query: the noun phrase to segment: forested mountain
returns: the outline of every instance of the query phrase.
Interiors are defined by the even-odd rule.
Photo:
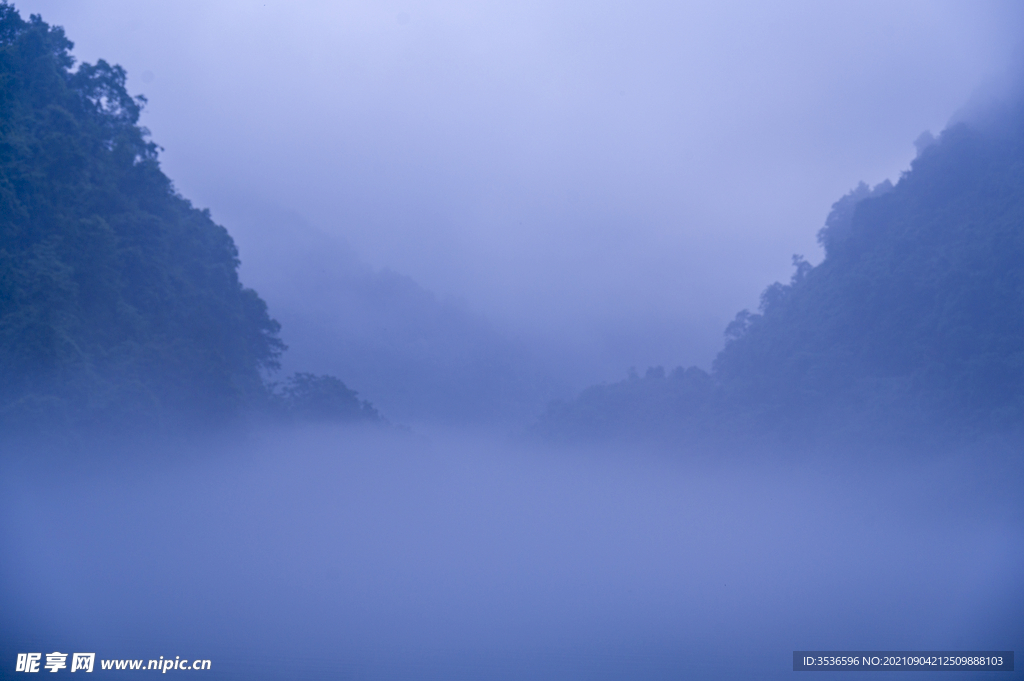
[[[1018,105],[1005,105],[979,122],[952,124],[936,141],[924,140],[911,167],[894,186],[887,182],[873,189],[862,185],[836,203],[819,235],[827,257],[816,267],[795,256],[796,271],[789,285],[776,283],[763,291],[759,313],[741,312],[726,330],[726,343],[709,374],[694,368],[669,374],[657,369],[616,384],[591,387],[573,402],[551,405],[538,428],[550,434],[631,434],[656,432],[682,435],[736,428],[759,432],[821,428],[886,432],[941,428],[977,432],[1021,426],[1024,421],[1024,110]]]
[[[35,15],[25,22],[10,4],[0,3],[0,377],[0,420],[5,428],[41,420],[47,424],[128,423],[161,421],[220,422],[250,408],[284,404],[286,412],[311,400],[340,405],[362,415],[373,411],[336,380],[301,375],[289,380],[275,397],[264,383],[265,371],[274,369],[284,348],[263,299],[239,282],[237,249],[227,231],[177,193],[158,165],[157,148],[137,122],[144,99],[130,97],[125,88],[125,70],[102,62],[75,65],[70,42],[59,27],[50,27]]]

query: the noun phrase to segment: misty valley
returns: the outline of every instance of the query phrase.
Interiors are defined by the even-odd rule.
[[[78,61],[63,30],[0,0],[0,541],[0,679],[76,671],[120,678],[150,678],[154,670],[219,679],[772,679],[792,676],[794,651],[1021,651],[1024,635],[1024,97],[1012,93],[963,110],[937,135],[919,136],[911,167],[894,181],[859,185],[835,201],[816,237],[825,255],[816,265],[794,255],[791,279],[764,287],[757,309],[736,312],[711,363],[622,369],[619,380],[601,379],[594,348],[523,333],[400,272],[368,264],[351,245],[290,212],[253,205],[230,225],[185,198],[161,167],[161,149],[139,122],[147,99],[129,94],[127,70],[104,61]],[[1021,678],[1022,672],[920,671],[925,678]],[[210,661],[208,670],[178,665],[181,659]],[[67,654],[95,654],[88,670]],[[818,671],[816,678],[846,678],[847,671]]]

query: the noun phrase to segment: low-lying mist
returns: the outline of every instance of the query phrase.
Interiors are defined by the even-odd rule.
[[[482,433],[439,431],[426,434],[306,426],[172,446],[140,439],[130,445],[68,458],[27,449],[5,455],[0,483],[0,633],[5,661],[18,651],[94,651],[99,659],[206,658],[213,662],[204,678],[492,679],[655,678],[749,679],[789,677],[793,650],[1021,649],[1024,559],[1020,459],[1004,451],[955,452],[837,449],[784,453],[757,449],[676,451],[630,448],[555,448]]]

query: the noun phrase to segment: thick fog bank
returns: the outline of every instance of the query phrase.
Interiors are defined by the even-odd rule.
[[[245,441],[191,448],[176,459],[139,440],[136,460],[78,465],[52,457],[5,457],[0,482],[0,635],[3,664],[13,666],[14,652],[95,651],[98,659],[172,657],[211,659],[205,678],[451,679],[456,678],[784,678],[795,649],[1024,649],[1023,536],[1020,459],[1004,454],[862,452],[859,459],[833,452],[786,462],[756,451],[695,459],[652,452],[530,449],[493,438],[437,433],[426,436],[311,428],[262,433]],[[985,678],[1021,678],[1021,672]]]

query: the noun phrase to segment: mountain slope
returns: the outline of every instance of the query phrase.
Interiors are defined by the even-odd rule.
[[[862,186],[836,203],[820,235],[827,257],[815,268],[795,257],[796,271],[789,285],[775,284],[763,291],[759,313],[741,312],[726,331],[727,341],[706,381],[699,381],[701,396],[655,420],[662,431],[692,432],[696,427],[726,429],[744,426],[756,431],[846,427],[882,432],[936,427],[985,431],[1024,424],[1024,116],[1020,105],[1007,105],[982,124],[959,123],[948,128],[934,143],[927,145],[895,186],[886,183],[872,190]],[[600,431],[634,433],[651,429],[621,406],[624,393],[636,394],[633,404],[648,402],[646,413],[666,409],[659,392],[684,390],[683,374],[653,373],[645,378],[592,389],[573,403],[554,406],[541,420],[541,429],[550,433]]]
[[[264,395],[261,370],[274,367],[283,347],[262,299],[239,283],[237,250],[228,233],[177,193],[158,165],[156,147],[137,124],[142,102],[127,95],[123,69],[103,63],[75,65],[62,29],[49,26],[35,15],[26,23],[8,3],[0,6],[0,375],[0,418],[9,424],[40,418],[49,421],[122,421],[170,417],[205,421],[225,418]]]

